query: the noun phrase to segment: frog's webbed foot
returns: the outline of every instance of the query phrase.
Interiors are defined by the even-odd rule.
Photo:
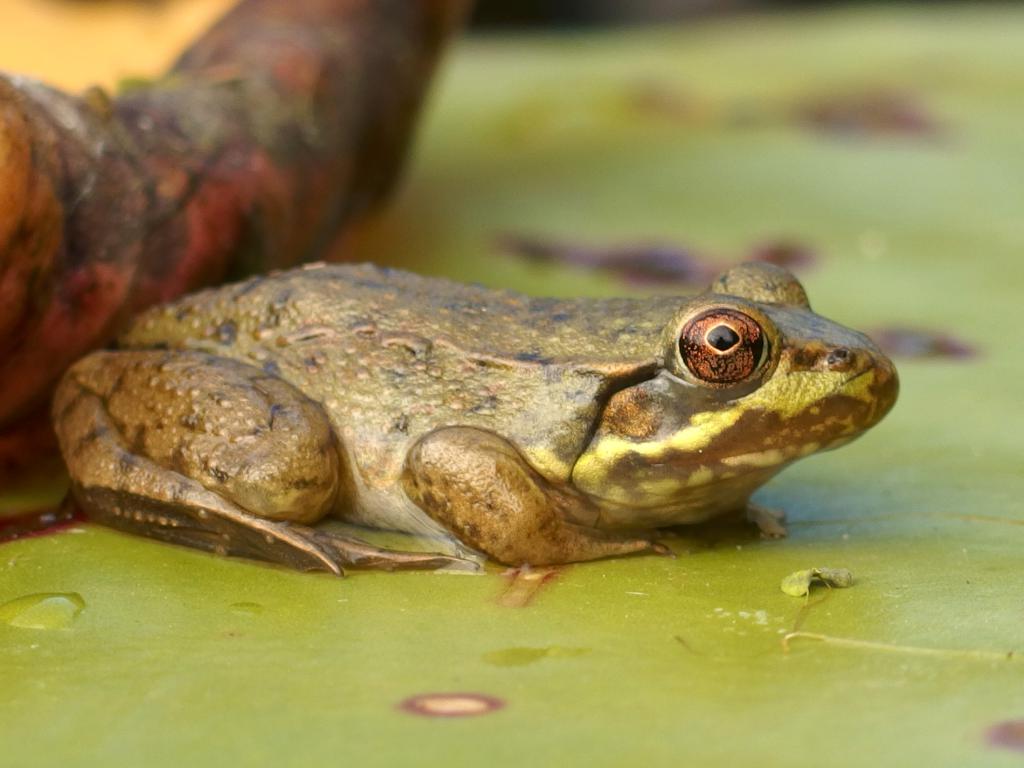
[[[150,493],[144,495],[119,488],[73,484],[72,492],[77,502],[92,520],[129,533],[216,553],[271,562],[304,571],[317,570],[342,575],[344,562],[310,535],[314,529],[259,518],[212,494],[183,476],[173,477],[162,474],[158,475],[168,491],[167,495]],[[122,453],[118,459],[132,461],[140,474],[149,474],[154,470],[150,462]]]
[[[72,480],[72,494],[90,518],[122,530],[217,553],[267,561],[302,570],[321,570],[341,575],[344,568],[472,568],[467,561],[433,553],[393,552],[329,531],[308,527],[327,513],[342,490],[344,471],[330,425],[320,407],[283,381],[246,365],[191,352],[121,352],[92,354],[75,365],[60,384],[54,402],[57,431]]]
[[[285,523],[259,518],[219,498],[181,476],[172,492],[173,502],[107,488],[75,486],[73,494],[92,520],[123,531],[219,554],[269,562],[304,571],[324,571],[342,576],[346,568],[393,570],[479,570],[478,564],[470,560],[430,552],[411,552],[383,549],[356,538],[293,523]],[[145,472],[145,461],[134,459]]]
[[[748,502],[745,512],[746,519],[757,527],[762,538],[773,539],[785,538],[789,532],[785,526],[785,515],[783,511],[770,508],[752,502]]]
[[[492,433],[473,428],[453,427],[430,432],[413,447],[407,458],[403,481],[407,495],[425,512],[467,544],[506,565],[546,565],[646,552],[669,555],[666,546],[641,538],[618,538],[568,521],[588,518],[579,507],[587,503],[583,498],[553,488],[523,458],[511,443]]]
[[[400,570],[453,570],[474,572],[482,570],[480,564],[474,560],[440,553],[393,550],[378,547],[355,537],[344,536],[331,531],[309,529],[314,541],[326,551],[335,555],[339,563],[355,569]]]

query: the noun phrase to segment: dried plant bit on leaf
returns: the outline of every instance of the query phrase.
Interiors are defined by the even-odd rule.
[[[846,588],[853,585],[853,574],[846,568],[834,568],[821,567],[796,571],[783,578],[780,586],[782,591],[788,595],[796,597],[806,596],[809,592],[813,582],[817,581],[829,587]]]

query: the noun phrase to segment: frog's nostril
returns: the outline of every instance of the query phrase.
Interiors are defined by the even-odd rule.
[[[849,349],[840,347],[830,351],[825,361],[829,367],[835,369],[843,369],[849,366],[854,361],[854,355]]]

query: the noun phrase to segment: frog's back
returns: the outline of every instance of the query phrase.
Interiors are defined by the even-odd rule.
[[[361,334],[378,333],[417,334],[424,339],[458,349],[468,355],[518,362],[575,365],[613,372],[649,356],[652,341],[658,338],[668,317],[679,305],[678,299],[560,299],[531,297],[510,291],[498,290],[366,264],[354,265],[318,265],[265,280],[246,283],[231,295],[234,302],[242,291],[256,292],[255,307],[287,304],[292,296],[302,300],[296,311],[306,324],[315,316],[335,325],[338,332],[347,326]]]
[[[539,298],[364,264],[354,265],[326,265],[319,263],[288,272],[253,278],[231,286],[203,291],[143,314],[123,336],[125,345],[207,340],[227,342],[246,334],[260,341],[272,336],[279,347],[302,331],[318,330],[337,339],[396,335],[454,348],[469,356],[497,361],[565,365],[612,373],[648,363],[666,320],[679,305],[679,298],[627,299],[567,299]]]

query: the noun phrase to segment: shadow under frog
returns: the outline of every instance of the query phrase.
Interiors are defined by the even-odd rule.
[[[813,314],[801,284],[786,270],[765,263],[729,269],[698,297],[542,299],[362,265],[317,265],[199,293],[139,316],[111,351],[93,353],[68,370],[57,391],[52,412],[76,500],[93,519],[124,530],[211,551],[340,574],[345,566],[392,568],[475,567],[473,552],[510,565],[562,563],[665,549],[651,539],[653,530],[748,511],[751,492],[795,459],[845,443],[878,422],[896,401],[897,380],[893,365],[865,336]],[[435,537],[444,553],[391,552],[315,525],[328,515],[367,526]]]

